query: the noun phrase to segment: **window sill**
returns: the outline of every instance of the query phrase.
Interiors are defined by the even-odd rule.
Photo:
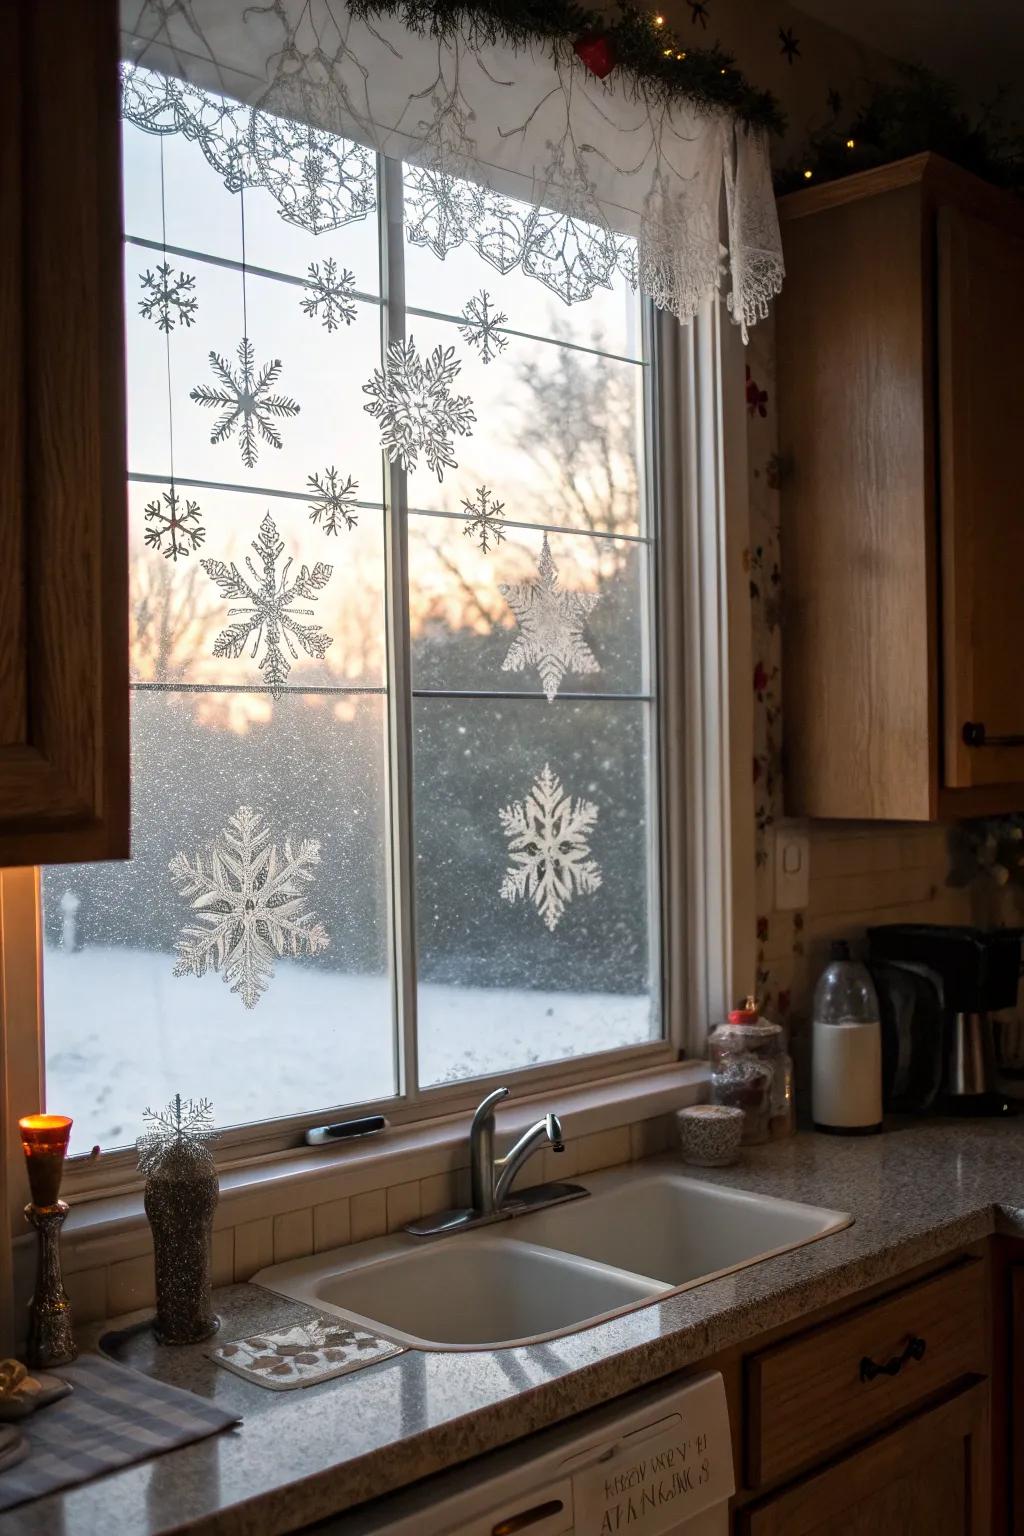
[[[467,1165],[469,1114],[462,1113],[412,1126],[394,1127],[377,1136],[341,1147],[307,1148],[272,1154],[258,1162],[223,1169],[220,1176],[220,1198],[214,1221],[214,1231],[411,1181],[454,1172]],[[640,1124],[707,1097],[708,1066],[704,1061],[685,1061],[515,1100],[498,1111],[495,1124],[500,1138],[513,1139],[547,1109],[557,1108],[568,1140]],[[68,1274],[144,1254],[150,1246],[141,1190],[101,1197],[72,1207],[62,1233],[64,1268]],[[33,1238],[27,1233],[16,1241],[16,1247],[27,1249]]]

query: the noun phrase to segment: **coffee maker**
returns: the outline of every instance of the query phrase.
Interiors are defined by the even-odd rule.
[[[997,1070],[997,1039],[992,1014],[1017,1006],[1024,929],[983,930],[969,927],[922,924],[891,924],[869,928],[869,965],[879,998],[883,1051],[883,1088],[885,1107],[895,1112],[1007,1113],[1009,1093]]]

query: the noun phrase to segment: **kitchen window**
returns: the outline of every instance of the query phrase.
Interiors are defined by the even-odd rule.
[[[335,138],[330,160],[288,184],[288,163],[267,166],[264,186],[228,185],[203,141],[140,113],[124,124],[134,851],[130,863],[48,867],[42,874],[46,1100],[75,1116],[73,1152],[130,1146],[144,1109],[178,1093],[212,1098],[217,1124],[288,1143],[305,1126],[359,1105],[425,1115],[479,1097],[486,1082],[536,1073],[591,1077],[670,1056],[664,932],[681,930],[682,910],[665,877],[665,702],[681,659],[656,644],[673,591],[662,558],[654,453],[657,410],[653,314],[630,282],[636,247],[620,236],[608,281],[569,306],[535,274],[502,269],[500,220],[490,250],[465,243],[437,258],[435,186],[424,172]],[[331,170],[348,179],[351,217],[333,227],[319,206]],[[134,97],[163,90],[162,77],[138,70]],[[208,97],[210,123],[233,106]]]

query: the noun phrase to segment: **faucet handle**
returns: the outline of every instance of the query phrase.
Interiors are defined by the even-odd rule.
[[[476,1109],[471,1126],[471,1136],[480,1131],[487,1122],[493,1119],[494,1106],[511,1095],[508,1087],[503,1086],[497,1088],[487,1095]]]
[[[547,1126],[547,1136],[551,1146],[551,1150],[555,1152],[564,1152],[565,1148],[564,1137],[561,1122],[557,1114],[549,1112],[546,1118]]]

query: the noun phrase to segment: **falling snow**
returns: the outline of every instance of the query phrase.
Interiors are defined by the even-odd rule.
[[[302,624],[297,619],[313,614],[313,608],[293,606],[297,598],[315,600],[330,578],[333,566],[318,561],[312,571],[303,563],[295,580],[288,582],[293,560],[287,559],[278,577],[277,564],[285,546],[268,511],[262,522],[258,538],[252,544],[260,569],[249,556],[245,562],[252,577],[251,584],[235,565],[209,559],[201,561],[202,567],[219,588],[224,599],[241,604],[228,610],[229,614],[243,616],[222,630],[214,642],[213,656],[238,659],[252,635],[252,659],[257,656],[262,641],[264,653],[258,665],[274,698],[281,697],[291,666],[288,655],[295,661],[299,656],[295,641],[307,655],[321,661],[334,640],[317,624]]]
[[[283,365],[280,359],[273,360],[256,373],[253,346],[244,336],[237,350],[240,367],[236,372],[225,358],[212,350],[209,355],[210,368],[221,381],[221,388],[201,384],[192,389],[189,397],[199,405],[222,409],[222,414],[211,435],[211,443],[217,444],[231,438],[237,425],[241,422],[240,439],[242,460],[246,467],[253,468],[258,460],[257,433],[275,448],[282,449],[283,441],[273,421],[275,417],[291,418],[298,414],[301,408],[292,397],[268,393],[279,377]]]
[[[356,526],[358,519],[356,513],[358,483],[350,475],[343,482],[336,468],[330,467],[324,471],[323,479],[317,474],[308,476],[307,484],[315,499],[309,503],[310,521],[321,526],[327,535],[338,534],[342,521],[349,530]]]
[[[337,264],[333,258],[326,258],[322,272],[319,263],[310,263],[306,283],[307,296],[302,300],[302,310],[311,318],[320,318],[328,332],[333,332],[343,322],[347,327],[356,319],[357,307],[352,301],[355,285],[354,274],[347,269],[338,270]]]
[[[186,557],[204,542],[205,530],[199,523],[200,509],[198,502],[186,498],[183,506],[181,498],[173,485],[161,493],[161,497],[147,504],[144,509],[144,519],[148,525],[144,532],[144,541],[147,547],[160,551],[176,563],[179,557]]]
[[[453,395],[450,387],[461,370],[461,362],[454,357],[454,348],[435,347],[426,361],[421,359],[412,336],[406,341],[395,341],[388,347],[384,369],[376,369],[363,391],[372,397],[364,409],[381,423],[381,444],[390,461],[409,471],[415,471],[422,451],[430,468],[442,482],[445,468],[455,468],[454,436],[470,436],[476,419],[470,397]]]
[[[179,321],[189,328],[193,324],[199,301],[193,292],[196,280],[194,276],[179,270],[175,280],[170,264],[157,264],[156,272],[147,271],[138,275],[145,295],[138,305],[143,318],[152,319],[162,332],[169,333]]]
[[[518,621],[519,632],[513,641],[502,665],[502,670],[519,672],[529,665],[537,668],[548,702],[555,700],[564,673],[591,674],[600,671],[599,663],[583,636],[583,622],[599,601],[599,594],[564,591],[559,584],[558,574],[545,533],[538,563],[538,579],[520,584],[499,584],[499,590]]]
[[[459,327],[464,340],[476,349],[485,365],[505,350],[509,340],[499,329],[507,322],[508,316],[503,312],[492,310],[490,295],[485,289],[471,299],[465,305],[462,315],[463,322]]]
[[[254,1008],[272,980],[275,957],[317,954],[330,944],[327,933],[307,906],[305,887],[314,881],[313,869],[320,863],[320,843],[304,839],[295,851],[287,838],[281,858],[261,814],[243,805],[229,819],[212,846],[192,859],[179,851],[169,863],[169,871],[182,896],[190,900],[195,922],[184,927],[176,944],[178,959],[173,974],[202,977],[210,969],[218,971],[248,1009]]]
[[[487,554],[492,544],[502,543],[504,536],[504,503],[491,499],[492,494],[485,485],[477,489],[475,501],[463,499],[462,505],[467,515],[467,521],[463,531],[465,536],[478,539],[481,550]]]
[[[500,891],[501,898],[512,904],[519,900],[531,899],[549,931],[553,932],[574,895],[595,893],[603,882],[599,865],[591,858],[588,837],[595,825],[600,811],[593,802],[564,794],[560,781],[546,763],[526,798],[498,811],[510,858]]]

